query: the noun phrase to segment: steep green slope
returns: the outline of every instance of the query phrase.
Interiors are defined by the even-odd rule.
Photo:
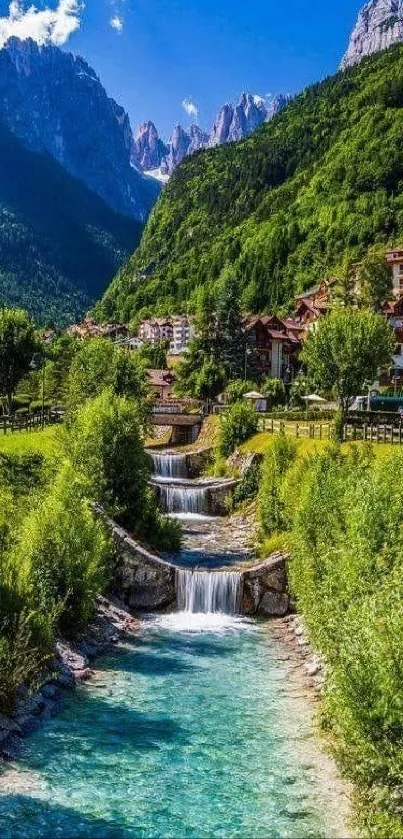
[[[102,294],[108,283],[139,241],[142,229],[140,223],[115,213],[102,200],[69,174],[51,156],[36,154],[29,151],[0,123],[0,305],[21,305],[34,315],[40,324],[52,321],[63,324],[79,316]]]
[[[172,178],[149,219],[140,247],[112,284],[98,310],[105,317],[114,313],[125,320],[152,311],[165,314],[194,305],[197,286],[209,283],[214,289],[227,265],[242,283],[244,308],[257,311],[276,308],[287,303],[295,292],[306,288],[336,268],[346,254],[359,259],[371,244],[392,242],[403,235],[403,47],[397,47],[366,60],[360,66],[307,89],[279,115],[244,142],[200,153],[184,162]]]

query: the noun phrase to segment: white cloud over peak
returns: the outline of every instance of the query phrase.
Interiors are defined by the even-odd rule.
[[[198,108],[191,98],[185,98],[181,103],[183,108],[189,117],[197,121],[199,116],[199,112]]]
[[[111,18],[109,23],[111,28],[118,32],[122,32],[122,31],[124,27],[124,21],[122,17],[116,14]]]
[[[23,0],[11,0],[7,17],[0,17],[0,48],[4,45],[10,37],[15,36],[23,40],[31,38],[39,44],[53,44],[59,46],[63,45],[68,39],[80,26],[80,15],[84,7],[81,0],[59,0],[55,9],[46,8],[40,9],[33,5],[26,8]]]

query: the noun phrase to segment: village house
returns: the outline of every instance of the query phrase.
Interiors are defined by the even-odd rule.
[[[150,387],[156,399],[163,402],[168,401],[173,395],[173,388],[175,380],[175,376],[172,371],[168,370],[148,369],[147,373]]]
[[[259,372],[263,375],[289,382],[294,378],[299,368],[298,357],[301,346],[301,328],[299,324],[291,319],[285,321],[273,316],[264,316],[245,319],[245,331],[250,339],[250,345],[255,354],[255,364]]]
[[[174,354],[180,354],[186,350],[190,340],[194,337],[194,333],[192,320],[185,316],[177,316],[166,318],[156,318],[145,320],[139,325],[138,332],[138,337],[141,341],[152,344],[153,346],[165,341],[169,341],[169,351]]]
[[[114,340],[127,335],[127,329],[126,325],[113,323],[107,324],[99,324],[94,318],[86,318],[83,322],[70,326],[66,329],[66,333],[75,337],[81,340],[98,337],[105,337]]]
[[[308,328],[321,317],[329,311],[331,288],[337,280],[331,279],[327,279],[322,281],[319,285],[295,297],[295,311],[292,319],[303,327]]]
[[[396,299],[403,295],[403,248],[396,248],[395,250],[391,250],[385,255],[389,266],[391,267],[393,278],[393,294]]]

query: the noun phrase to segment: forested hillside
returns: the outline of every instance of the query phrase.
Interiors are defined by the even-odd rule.
[[[72,321],[83,313],[100,296],[115,273],[139,242],[142,227],[139,222],[116,213],[79,181],[72,177],[50,156],[29,151],[0,122],[0,305],[20,305],[33,314],[40,325],[52,321],[61,324]]]
[[[149,218],[140,248],[116,278],[98,309],[103,318],[114,314],[124,321],[151,312],[165,314],[195,306],[198,286],[208,284],[216,289],[223,271],[238,276],[243,293],[242,302],[245,310],[271,310],[288,303],[296,291],[303,290],[336,269],[347,254],[357,260],[375,243],[395,242],[403,236],[403,47],[397,46],[306,90],[279,115],[245,141],[196,154],[180,165]]]

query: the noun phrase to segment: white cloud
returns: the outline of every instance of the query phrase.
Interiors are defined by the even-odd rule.
[[[193,101],[189,98],[185,98],[181,103],[183,108],[189,117],[197,121],[199,116],[199,111],[197,107]]]
[[[254,96],[253,94],[253,99],[256,106],[263,105],[265,105],[265,98],[259,95],[255,94]]]
[[[23,0],[11,0],[7,17],[0,17],[0,48],[4,45],[10,37],[15,36],[23,40],[31,38],[39,44],[46,44],[50,43],[59,46],[63,45],[80,26],[80,15],[84,7],[82,0],[59,0],[55,10],[50,8],[40,9],[33,5],[26,9]]]
[[[109,23],[111,28],[118,32],[122,32],[122,31],[124,27],[124,21],[122,17],[117,14],[111,18]]]

